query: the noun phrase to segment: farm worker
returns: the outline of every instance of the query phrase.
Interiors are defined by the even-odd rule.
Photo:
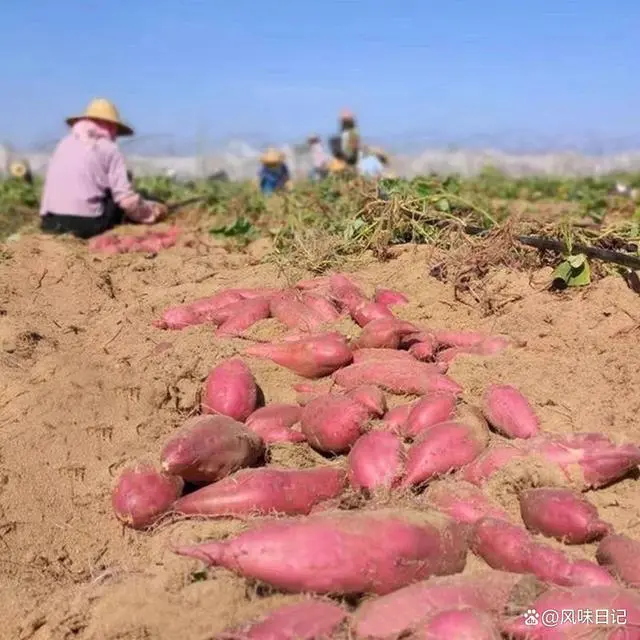
[[[389,162],[388,155],[381,149],[376,147],[372,147],[367,150],[367,153],[362,156],[358,163],[358,173],[365,178],[376,178],[383,177]]]
[[[32,185],[33,179],[31,170],[28,162],[24,160],[12,162],[9,167],[9,173],[11,177],[15,180],[22,181]]]
[[[327,165],[330,159],[319,136],[313,133],[307,140],[312,160],[312,167],[309,178],[314,181],[318,181],[326,177],[328,172]]]
[[[40,210],[42,231],[49,233],[70,233],[77,237],[85,239],[98,235],[128,220],[151,225],[168,213],[164,204],[145,200],[133,189],[123,154],[115,142],[118,137],[133,135],[133,130],[122,121],[116,107],[106,99],[93,99],[82,115],[69,117],[66,121],[70,128],[69,132],[58,144],[50,160],[45,181]]]
[[[340,113],[340,147],[343,160],[350,166],[355,167],[359,158],[360,152],[360,137],[356,122],[355,115],[350,111],[346,109]]]
[[[283,190],[289,190],[291,187],[291,180],[289,170],[285,161],[284,153],[276,149],[270,148],[261,157],[261,166],[258,177],[260,190],[266,195]]]

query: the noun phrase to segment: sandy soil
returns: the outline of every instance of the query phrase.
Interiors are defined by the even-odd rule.
[[[296,597],[270,593],[222,570],[202,572],[200,564],[173,555],[168,547],[174,542],[224,536],[243,527],[235,522],[180,522],[165,524],[152,533],[125,531],[111,513],[110,490],[119,469],[138,458],[156,460],[164,440],[196,407],[200,384],[212,366],[247,346],[243,340],[217,340],[208,326],[166,333],[150,325],[165,307],[228,287],[285,284],[273,266],[202,244],[173,248],[155,257],[141,255],[108,257],[90,256],[79,242],[33,235],[11,245],[0,261],[0,607],[3,621],[0,638],[27,640],[207,640],[229,625],[234,625]],[[455,302],[450,287],[428,277],[429,263],[423,250],[407,249],[388,263],[365,262],[357,273],[366,286],[378,283],[408,292],[412,302],[397,313],[426,326],[483,329],[510,334],[524,345],[491,359],[466,358],[455,361],[449,373],[465,387],[466,400],[476,402],[489,382],[513,382],[531,399],[547,430],[560,432],[592,430],[639,439],[637,417],[640,410],[640,361],[637,357],[640,304],[621,278],[607,278],[582,291],[551,295],[536,285],[546,274],[496,274],[508,294],[516,300],[494,317],[483,318],[471,308]],[[637,480],[629,479],[589,495],[617,530],[637,535],[640,512]],[[293,401],[295,376],[267,361],[249,361],[268,401]],[[272,451],[273,462],[286,465],[313,464],[316,459],[304,445],[282,445]],[[256,328],[253,334],[271,338],[284,331],[271,319]],[[514,512],[516,500],[506,492],[497,490],[494,496]],[[595,547],[587,545],[571,552],[591,556]],[[470,558],[469,571],[479,562]]]

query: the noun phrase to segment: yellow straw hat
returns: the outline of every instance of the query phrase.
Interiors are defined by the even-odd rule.
[[[91,118],[115,124],[118,126],[118,135],[123,136],[130,136],[134,134],[133,129],[123,122],[117,109],[113,103],[103,98],[96,98],[90,102],[85,111],[82,115],[70,117],[66,119],[66,123],[71,126],[83,118]]]
[[[26,177],[29,172],[29,168],[25,162],[21,161],[15,161],[10,164],[9,168],[9,172],[11,176],[18,179],[22,179]]]
[[[270,148],[262,154],[261,159],[261,163],[268,165],[276,165],[282,163],[284,160],[284,154],[280,151],[274,148]]]
[[[332,158],[328,163],[327,168],[330,173],[340,173],[346,170],[347,166],[346,162],[340,159],[336,158]]]

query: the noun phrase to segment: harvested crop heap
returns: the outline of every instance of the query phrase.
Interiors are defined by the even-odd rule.
[[[201,414],[188,419],[160,451],[160,470],[143,463],[123,471],[112,494],[116,516],[129,527],[145,530],[168,516],[253,519],[250,528],[234,537],[174,548],[176,553],[289,592],[310,594],[308,600],[281,608],[224,636],[231,638],[338,638],[491,639],[506,634],[514,638],[640,638],[640,542],[614,532],[583,493],[617,481],[640,465],[640,447],[613,441],[602,434],[577,432],[565,437],[546,432],[526,398],[512,385],[490,385],[476,407],[462,401],[463,386],[446,374],[451,361],[466,354],[489,357],[510,348],[509,337],[429,329],[398,319],[391,308],[408,302],[402,293],[379,289],[372,300],[348,277],[337,275],[298,283],[292,290],[232,289],[166,311],[154,325],[169,331],[206,323],[215,324],[217,335],[238,336],[259,321],[273,316],[291,331],[277,344],[257,343],[211,369],[202,391]],[[266,358],[306,379],[295,386],[299,403],[261,405],[260,387],[249,366],[252,358]],[[304,443],[326,458],[325,465],[295,470],[268,465],[270,445],[283,442]],[[551,628],[518,608],[524,587],[535,590],[525,599],[525,610],[624,611],[624,619],[604,626],[592,617],[560,621]],[[519,496],[520,523],[488,498],[482,487],[507,477]],[[595,562],[574,559],[568,547],[601,540]],[[348,314],[363,330],[351,340],[329,326]],[[474,577],[462,575],[470,551],[486,568]],[[539,541],[535,534],[562,542],[567,550]],[[391,495],[397,498],[392,507],[385,503]],[[414,396],[399,404],[397,396]]]
[[[160,250],[172,247],[176,244],[180,232],[179,227],[175,226],[167,231],[147,231],[142,234],[132,235],[123,235],[112,233],[106,233],[91,239],[88,244],[90,251],[95,252],[109,254],[115,254],[139,252],[150,253],[158,253]]]

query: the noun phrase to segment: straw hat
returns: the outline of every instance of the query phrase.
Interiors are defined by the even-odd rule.
[[[353,112],[351,110],[347,109],[342,109],[340,113],[340,121],[345,122],[345,121],[352,122],[355,120],[355,116]]]
[[[284,154],[280,151],[274,148],[270,148],[262,154],[261,158],[261,162],[266,165],[276,165],[281,164],[284,160]]]
[[[329,162],[327,166],[328,171],[333,174],[340,173],[346,170],[347,166],[346,162],[340,159],[336,158],[332,158]]]
[[[310,144],[321,141],[320,140],[320,136],[315,133],[311,134],[307,137],[307,142]]]
[[[134,134],[133,129],[122,121],[118,110],[114,104],[107,100],[102,98],[98,98],[91,101],[82,115],[70,117],[66,119],[66,123],[71,126],[83,118],[91,118],[111,123],[118,125],[118,135],[123,136],[130,136]]]
[[[28,175],[29,171],[29,167],[25,162],[21,161],[15,161],[10,164],[9,168],[9,172],[12,177],[18,179],[24,179]]]

